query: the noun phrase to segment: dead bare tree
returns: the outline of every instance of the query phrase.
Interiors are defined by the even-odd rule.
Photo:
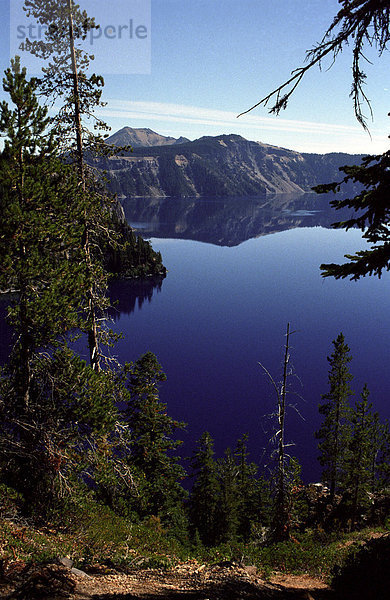
[[[284,352],[283,369],[282,381],[277,383],[270,373],[262,363],[259,363],[269,379],[275,391],[277,402],[277,411],[271,416],[276,417],[277,425],[273,440],[276,447],[273,454],[276,458],[275,489],[275,496],[274,513],[272,529],[272,536],[275,541],[281,541],[289,538],[290,534],[292,503],[291,499],[292,475],[292,464],[298,462],[287,453],[287,448],[293,444],[286,442],[286,415],[288,407],[292,408],[299,413],[295,405],[287,403],[288,385],[288,379],[293,375],[293,371],[290,365],[290,337],[293,332],[290,331],[290,323],[287,323],[286,340]]]

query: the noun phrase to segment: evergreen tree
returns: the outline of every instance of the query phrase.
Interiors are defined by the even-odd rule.
[[[94,74],[88,77],[86,71],[93,56],[77,48],[77,41],[85,39],[89,31],[97,27],[94,21],[71,0],[61,0],[57,2],[50,0],[25,0],[25,8],[28,17],[33,17],[42,25],[46,26],[45,39],[33,44],[26,39],[26,46],[34,55],[49,62],[42,70],[42,76],[39,80],[40,93],[54,102],[63,102],[56,118],[57,130],[61,140],[61,148],[64,155],[75,164],[80,187],[90,201],[93,196],[96,202],[84,204],[84,212],[81,220],[83,257],[85,272],[90,283],[85,292],[85,301],[83,307],[85,315],[85,331],[87,332],[91,366],[96,370],[101,369],[101,344],[107,342],[107,332],[103,328],[102,313],[108,304],[106,294],[107,283],[103,268],[96,272],[102,263],[102,255],[98,256],[105,244],[103,240],[117,241],[108,215],[112,202],[97,183],[96,175],[88,169],[85,160],[85,154],[88,149],[104,148],[101,132],[108,129],[104,122],[94,117],[94,112],[97,107],[102,106],[101,97],[104,81],[102,77]],[[94,123],[94,134],[88,129],[85,122],[92,119]]]
[[[0,458],[3,480],[23,494],[28,512],[38,509],[40,516],[45,516],[51,508],[58,508],[63,497],[73,498],[85,490],[85,484],[97,486],[114,472],[118,478],[118,471],[128,488],[133,484],[131,471],[124,464],[117,452],[118,447],[123,448],[123,435],[119,423],[117,403],[126,397],[126,391],[123,387],[120,378],[111,373],[96,372],[69,349],[65,347],[56,350],[52,356],[45,354],[36,355],[32,363],[33,379],[30,392],[30,403],[28,411],[20,409],[16,401],[12,378],[4,375],[0,383],[0,396],[2,400]]]
[[[330,486],[330,501],[333,502],[336,491],[343,486],[348,446],[350,441],[350,411],[349,398],[352,394],[349,383],[353,377],[349,371],[348,365],[351,360],[350,351],[341,332],[335,341],[333,339],[334,350],[331,356],[327,359],[330,366],[328,374],[329,392],[321,396],[324,401],[320,406],[319,410],[324,419],[320,428],[316,433],[316,437],[320,440],[319,445],[320,454],[319,460],[323,469],[322,479]]]
[[[0,450],[3,476],[12,481],[31,503],[35,499],[44,504],[52,497],[72,488],[71,481],[75,481],[83,469],[92,477],[102,440],[107,438],[109,431],[115,432],[117,423],[115,403],[120,397],[120,389],[113,377],[93,378],[84,364],[65,348],[56,351],[64,342],[65,333],[80,325],[80,313],[85,289],[90,283],[86,277],[80,241],[82,230],[79,223],[89,197],[82,193],[73,169],[59,160],[55,132],[51,130],[46,108],[40,107],[36,97],[36,80],[28,80],[17,58],[5,73],[4,90],[9,93],[13,107],[4,102],[0,105],[0,130],[6,138],[0,166],[0,212],[2,223],[0,246],[3,261],[0,267],[0,287],[17,291],[7,316],[15,331],[15,341],[8,365],[3,370],[0,384],[1,436]]]
[[[220,498],[216,514],[216,528],[219,533],[215,543],[233,542],[237,540],[238,529],[240,518],[241,499],[239,493],[239,468],[236,462],[235,457],[230,448],[225,451],[224,459],[217,461],[217,473],[219,482],[220,494]]]
[[[248,435],[243,435],[237,442],[234,454],[235,454],[238,471],[237,484],[238,510],[238,517],[237,534],[240,540],[247,542],[250,540],[252,533],[258,529],[270,525],[271,509],[271,502],[269,486],[263,477],[257,475],[258,469],[257,465],[253,462],[248,463],[248,452],[247,447]]]
[[[82,283],[82,271],[77,260],[71,261],[67,258],[76,253],[80,235],[80,229],[77,224],[80,214],[80,208],[77,201],[80,197],[76,180],[71,170],[60,162],[56,155],[56,139],[53,132],[46,132],[51,120],[47,118],[47,109],[40,107],[35,94],[36,83],[27,79],[25,69],[21,69],[17,58],[6,72],[3,89],[9,93],[14,107],[10,108],[4,100],[0,107],[0,130],[6,138],[1,164],[0,197],[0,210],[2,222],[2,233],[0,239],[2,262],[0,266],[0,288],[17,290],[17,301],[9,310],[9,318],[15,330],[17,341],[12,354],[12,367],[18,374],[15,383],[27,409],[31,383],[31,360],[37,348],[53,343],[56,338],[78,323],[77,311]],[[67,198],[74,198],[75,202],[70,204]]]
[[[372,490],[383,490],[389,487],[390,483],[390,426],[388,421],[386,420],[384,424],[380,424],[377,418],[374,423],[375,427],[373,429],[373,438],[371,460],[371,470]]]
[[[214,456],[214,442],[209,433],[205,432],[201,437],[197,443],[197,447],[192,459],[191,463],[194,473],[194,480],[189,503],[189,511],[191,527],[194,535],[198,534],[203,544],[210,546],[215,545],[219,537],[218,524],[218,508],[220,504],[221,491],[218,479],[217,465]]]
[[[357,280],[367,275],[375,275],[381,277],[382,272],[390,269],[390,207],[388,201],[390,185],[390,151],[381,155],[364,157],[361,165],[345,166],[340,169],[345,175],[341,182],[318,186],[314,188],[318,193],[337,192],[342,189],[342,185],[350,181],[362,184],[362,191],[351,199],[335,200],[330,203],[337,210],[345,207],[352,208],[357,215],[345,221],[340,221],[333,224],[333,228],[348,230],[355,227],[359,228],[363,233],[363,238],[372,246],[367,250],[358,251],[354,254],[344,255],[349,261],[341,265],[332,263],[321,265],[324,277],[347,278]]]
[[[186,474],[177,457],[172,453],[183,443],[173,437],[176,430],[184,428],[185,424],[168,416],[165,403],[159,399],[159,384],[167,379],[154,353],[148,352],[129,367],[129,383],[130,399],[124,417],[130,431],[130,454],[128,461],[134,471],[138,486],[138,495],[131,500],[140,517],[153,515],[161,517],[166,524],[175,525],[183,516],[178,515],[185,493],[180,483]]]
[[[102,357],[101,347],[110,339],[110,333],[105,327],[102,315],[108,304],[106,294],[107,285],[104,270],[96,271],[99,265],[112,266],[113,262],[120,263],[119,270],[136,276],[148,273],[165,273],[160,257],[153,252],[149,242],[144,242],[145,251],[143,256],[145,263],[141,268],[135,264],[131,230],[124,219],[117,219],[118,214],[122,216],[118,201],[108,195],[96,171],[89,166],[86,159],[91,159],[98,153],[108,154],[130,148],[111,148],[104,143],[109,127],[95,115],[96,109],[104,105],[101,100],[104,78],[98,74],[87,75],[87,70],[94,57],[78,47],[79,41],[84,40],[90,31],[99,27],[91,17],[71,0],[25,0],[26,15],[34,18],[45,27],[44,39],[32,43],[26,39],[26,48],[47,63],[39,80],[40,93],[60,107],[55,118],[57,130],[60,136],[62,153],[76,165],[80,187],[87,196],[94,191],[95,203],[86,205],[81,222],[83,229],[82,241],[84,268],[91,284],[85,290],[85,301],[83,307],[90,354],[90,363],[94,369],[100,370]]]
[[[352,434],[346,468],[346,477],[345,486],[349,490],[351,497],[351,526],[355,526],[359,510],[367,498],[367,492],[371,491],[372,477],[372,463],[375,420],[372,411],[372,403],[368,401],[369,395],[369,390],[365,383],[360,399],[356,403],[351,415]]]
[[[41,26],[45,26],[43,39],[32,42],[27,39],[25,45],[26,49],[44,62],[39,83],[41,94],[60,107],[55,119],[62,139],[62,150],[73,155],[78,167],[80,180],[85,182],[85,151],[96,151],[98,147],[104,149],[103,142],[108,126],[100,119],[95,116],[95,109],[104,106],[101,99],[104,82],[103,76],[93,74],[88,76],[87,71],[94,57],[80,48],[80,42],[86,39],[89,33],[99,27],[91,17],[72,0],[25,0],[24,9],[28,17],[34,18]],[[95,131],[91,132],[90,123]]]

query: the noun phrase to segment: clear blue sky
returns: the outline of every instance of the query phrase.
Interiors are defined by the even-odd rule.
[[[253,104],[287,78],[293,69],[303,64],[305,52],[319,40],[340,6],[335,0],[214,0],[151,0],[151,26],[148,31],[151,47],[151,72],[142,74],[118,73],[126,60],[119,45],[113,54],[108,39],[95,48],[106,58],[104,98],[108,103],[102,114],[114,132],[124,126],[148,127],[160,133],[177,137],[183,135],[192,139],[202,136],[234,132],[251,139],[298,150],[318,152],[337,151],[374,153],[387,150],[390,130],[389,73],[389,54],[374,59],[373,65],[367,64],[367,94],[373,105],[374,121],[369,123],[372,139],[363,131],[354,118],[352,102],[349,96],[351,84],[351,54],[348,48],[329,71],[314,69],[307,75],[291,100],[287,110],[279,117],[270,116],[266,108],[261,107],[237,120],[236,115]],[[97,21],[103,26],[115,21],[115,2],[122,5],[121,20],[126,10],[130,14],[133,0],[114,0],[113,6],[104,0],[95,0]],[[10,0],[0,0],[3,36],[1,42],[1,70],[7,68],[9,57],[8,31]]]

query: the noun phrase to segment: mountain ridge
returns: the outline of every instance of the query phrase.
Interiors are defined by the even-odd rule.
[[[140,196],[157,197],[178,196],[182,197],[219,196],[253,196],[286,193],[304,193],[311,190],[313,186],[342,179],[339,168],[344,165],[359,164],[363,155],[351,155],[339,152],[325,154],[303,153],[260,142],[248,140],[237,134],[225,134],[217,136],[203,136],[197,140],[178,142],[173,138],[168,138],[150,130],[138,130],[138,141],[143,138],[139,131],[145,132],[149,146],[133,146],[132,152],[124,152],[119,156],[92,159],[95,166],[106,171],[110,180],[109,186],[112,191],[123,197],[135,197]],[[344,191],[352,193],[357,188],[351,185]],[[131,134],[136,130],[129,128]],[[122,130],[107,140],[112,139]]]

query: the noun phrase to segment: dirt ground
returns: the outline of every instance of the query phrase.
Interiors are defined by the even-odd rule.
[[[322,582],[306,576],[291,576],[277,574],[268,581],[261,580],[253,566],[245,567],[230,563],[223,563],[213,566],[200,565],[190,561],[167,571],[148,569],[138,569],[125,574],[112,571],[107,573],[75,574],[62,565],[47,565],[43,570],[33,569],[10,578],[0,586],[0,598],[24,600],[59,600],[65,598],[72,600],[149,600],[153,599],[168,600],[284,600],[330,600],[333,596],[331,590]]]

